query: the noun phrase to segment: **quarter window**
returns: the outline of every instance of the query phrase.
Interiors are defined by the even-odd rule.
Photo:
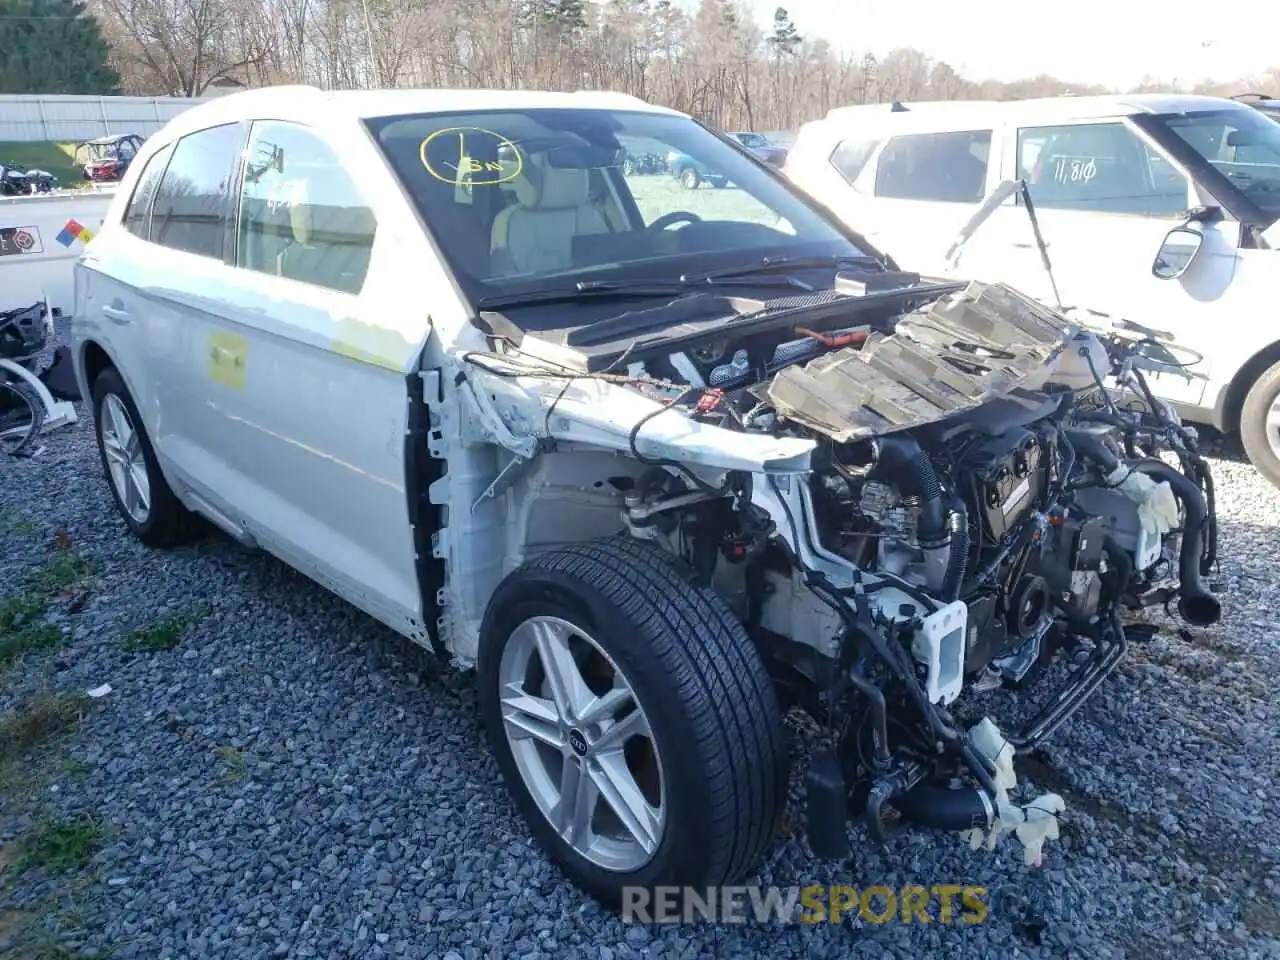
[[[149,234],[152,203],[172,152],[172,146],[165,146],[149,159],[135,187],[124,217],[124,227],[132,234],[146,240]]]
[[[851,140],[844,140],[836,147],[830,158],[831,164],[849,184],[853,186],[873,154],[879,142],[874,140]]]
[[[368,270],[376,227],[375,216],[330,146],[305,127],[282,122],[255,123],[250,140],[238,217],[236,266],[352,294],[360,292]]]
[[[176,144],[153,204],[150,240],[164,246],[221,260],[223,254],[232,182],[242,143],[242,128],[235,123],[203,130],[180,139]]]
[[[1049,208],[1154,216],[1176,216],[1188,207],[1188,179],[1121,122],[1110,122],[1018,130],[1018,175],[1026,180],[1034,205]]]
[[[890,139],[880,156],[875,181],[876,197],[939,202],[978,203],[984,195],[992,133],[989,129],[972,131],[905,135]]]

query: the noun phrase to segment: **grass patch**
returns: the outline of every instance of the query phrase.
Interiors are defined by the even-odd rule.
[[[24,171],[32,168],[44,170],[58,177],[58,187],[73,189],[84,184],[80,170],[73,164],[76,142],[57,142],[37,141],[33,142],[0,142],[0,162],[12,165]]]
[[[0,668],[13,663],[32,650],[53,648],[59,645],[61,637],[58,627],[42,620],[46,604],[44,596],[36,590],[28,589],[16,595],[0,599]]]
[[[18,512],[10,510],[0,515],[0,531],[20,535],[28,535],[35,532],[38,528],[35,523]]]
[[[48,595],[88,588],[93,585],[100,570],[100,566],[95,560],[81,556],[69,548],[56,550],[49,558],[44,566],[29,579],[32,587]]]
[[[81,719],[86,697],[81,693],[56,693],[44,692],[36,695],[12,712],[0,716],[0,763],[16,758],[34,747],[57,737],[74,727]]]
[[[136,653],[161,652],[174,649],[180,644],[188,630],[206,617],[210,612],[209,608],[202,606],[187,611],[162,617],[147,626],[135,630],[125,639],[125,650]]]
[[[0,599],[0,669],[10,665],[31,651],[57,648],[61,643],[61,634],[57,627],[43,620],[49,600],[54,597],[75,599],[79,596],[81,603],[93,585],[99,569],[97,562],[79,555],[70,548],[68,540],[50,555],[44,566],[28,577],[26,587],[18,593]]]
[[[223,745],[215,748],[216,753],[223,766],[223,779],[233,783],[243,780],[246,772],[246,763],[243,751],[235,747]]]
[[[41,822],[21,844],[22,853],[18,865],[21,870],[38,867],[61,873],[80,868],[91,859],[102,843],[104,832],[100,824],[86,813],[68,820],[48,820]]]

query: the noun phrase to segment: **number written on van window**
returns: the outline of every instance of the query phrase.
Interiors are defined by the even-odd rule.
[[[375,216],[330,146],[309,129],[296,124],[275,121],[254,123],[249,143],[238,220],[236,265],[250,270],[352,294],[360,292],[368,270],[376,227]]]
[[[236,123],[206,129],[181,138],[176,145],[152,206],[150,240],[170,248],[217,259],[222,259],[229,215],[231,185],[243,141],[243,128]]]
[[[1188,206],[1188,180],[1123,123],[1111,122],[1022,129],[1018,131],[1018,175],[1027,181],[1034,205],[1048,209],[1066,209],[1100,213],[1116,213],[1155,216],[1176,216]]]

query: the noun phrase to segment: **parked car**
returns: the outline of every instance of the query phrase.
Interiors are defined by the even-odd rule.
[[[73,159],[74,164],[82,169],[82,178],[92,182],[113,182],[121,179],[144,141],[142,137],[136,134],[102,136],[78,144]]]
[[[194,536],[199,516],[247,546],[266,549],[416,643],[477,674],[480,712],[501,773],[531,832],[576,884],[612,905],[631,887],[719,885],[746,876],[772,844],[789,789],[782,710],[802,705],[837,734],[808,767],[810,844],[823,856],[848,855],[847,819],[861,816],[878,839],[890,807],[916,826],[1007,831],[1038,852],[1061,798],[1021,808],[1005,794],[1013,751],[1041,744],[1122,661],[1127,641],[1121,610],[1160,597],[1196,624],[1216,621],[1220,603],[1201,580],[1217,550],[1207,465],[1167,408],[1110,410],[1088,365],[1124,369],[1132,348],[1079,332],[1008,286],[923,279],[844,228],[782,177],[684,115],[617,94],[268,88],[219,98],[184,111],[144,145],[77,267],[72,349],[112,497],[126,527],[145,544],[164,547]],[[656,142],[734,181],[712,220],[682,208],[671,190],[639,206],[621,169],[629,143]],[[1005,731],[973,709],[1003,683],[1028,680],[1062,643],[1080,665],[1039,712]],[[1157,458],[1176,451],[1181,471]]]
[[[781,167],[786,160],[787,150],[772,143],[763,134],[751,132],[731,132],[730,136],[739,142],[751,152],[772,165]]]
[[[706,183],[717,189],[724,187],[728,181],[722,170],[713,168],[701,160],[680,151],[668,151],[665,160],[666,170],[687,189],[696,189]]]
[[[1071,97],[1004,103],[957,102],[843,108],[803,127],[784,167],[789,178],[915,270],[1002,280],[1050,305],[1062,304],[1133,322],[1171,336],[1170,358],[1180,366],[1151,376],[1156,396],[1175,403],[1186,420],[1240,433],[1251,461],[1274,483],[1280,480],[1280,395],[1280,329],[1255,318],[1271,313],[1280,291],[1280,128],[1252,108],[1224,99],[1194,96],[1137,95],[1114,97]],[[1010,193],[955,252],[952,242],[1002,182],[1025,180],[1053,271],[1046,272],[1023,198]]]

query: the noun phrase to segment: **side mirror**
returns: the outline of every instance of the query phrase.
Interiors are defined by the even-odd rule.
[[[1152,266],[1152,274],[1159,279],[1173,280],[1181,277],[1187,270],[1197,255],[1203,243],[1203,234],[1186,226],[1179,226],[1169,231],[1165,238]]]

